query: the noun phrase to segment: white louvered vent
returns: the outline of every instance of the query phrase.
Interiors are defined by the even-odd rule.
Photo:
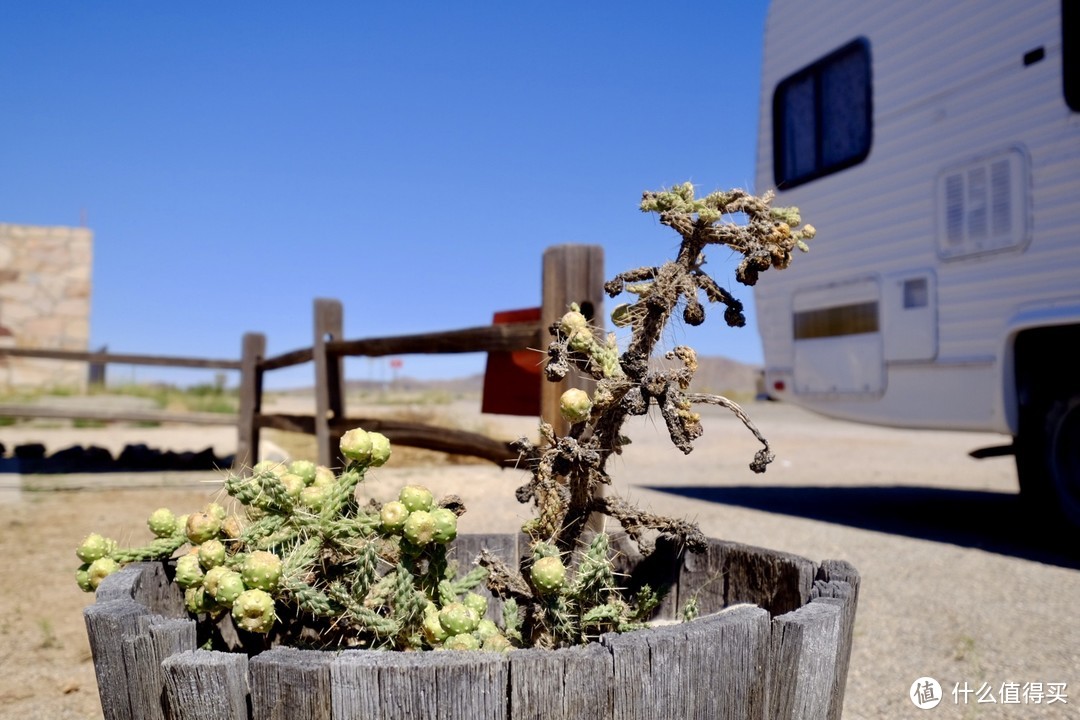
[[[1010,149],[947,168],[939,174],[937,181],[938,226],[938,254],[945,259],[960,257],[1018,247],[1026,244],[1028,221],[1027,193],[1028,175],[1026,156],[1019,148]]]

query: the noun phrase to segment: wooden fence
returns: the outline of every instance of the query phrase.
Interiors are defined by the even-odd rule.
[[[543,255],[541,322],[483,326],[411,335],[346,340],[343,335],[344,309],[338,300],[320,299],[315,300],[313,345],[267,358],[265,334],[245,333],[239,360],[13,348],[0,348],[0,356],[84,361],[93,365],[121,364],[235,370],[240,372],[238,413],[183,413],[117,410],[51,408],[32,405],[0,404],[0,417],[40,418],[44,417],[109,421],[184,423],[210,425],[236,425],[238,435],[234,469],[241,470],[257,463],[260,431],[265,428],[312,434],[317,438],[319,464],[334,465],[338,462],[337,444],[342,433],[357,425],[386,434],[395,444],[479,457],[501,465],[517,457],[507,443],[480,434],[408,422],[348,416],[345,400],[344,357],[378,357],[387,355],[499,352],[543,348],[547,343],[545,328],[557,320],[573,301],[597,324],[602,325],[603,289],[603,252],[600,246],[561,245],[548,248]],[[267,372],[312,362],[314,366],[315,414],[297,415],[263,413],[263,382]],[[561,383],[541,383],[541,416],[559,426],[558,398],[564,390],[585,380],[569,378]]]

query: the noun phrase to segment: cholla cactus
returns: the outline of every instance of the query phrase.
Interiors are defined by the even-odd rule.
[[[369,469],[386,463],[391,453],[390,443],[380,434],[356,429],[343,436],[340,448],[349,461],[339,474],[303,461],[284,464],[260,463],[249,477],[229,476],[224,489],[238,507],[233,515],[216,502],[179,519],[165,508],[154,511],[147,524],[158,538],[146,547],[120,550],[115,542],[95,533],[86,538],[75,553],[83,563],[76,572],[77,583],[86,591],[94,591],[105,577],[130,561],[169,558],[186,544],[191,548],[174,561],[175,580],[185,591],[185,605],[191,614],[217,620],[228,614],[238,629],[273,642],[316,629],[321,645],[407,648],[440,647],[448,640],[476,629],[434,632],[424,607],[431,605],[437,616],[444,608],[462,606],[462,596],[482,582],[486,573],[478,568],[459,579],[447,559],[447,544],[457,536],[457,516],[451,507],[463,512],[457,497],[440,507],[428,489],[416,485],[403,488],[398,498],[381,506],[360,506],[355,491]],[[309,491],[318,492],[318,502],[311,501]],[[472,644],[479,648],[483,638],[475,637]],[[455,645],[470,643],[459,637]]]
[[[695,404],[718,404],[733,411],[763,444],[750,466],[758,473],[773,459],[768,444],[737,405],[723,397],[688,391],[698,363],[691,347],[676,347],[665,356],[682,367],[658,371],[650,362],[665,327],[680,309],[683,322],[697,326],[705,320],[704,301],[725,305],[724,320],[731,326],[745,325],[741,303],[704,271],[706,246],[721,245],[744,256],[735,274],[738,281],[752,286],[764,269],[788,267],[795,248],[805,251],[816,230],[802,225],[797,209],[771,207],[771,194],[757,197],[741,191],[717,192],[698,199],[690,182],[671,189],[643,194],[641,211],[658,213],[660,222],[678,231],[682,241],[675,259],[659,267],[645,267],[619,274],[604,286],[612,298],[625,293],[636,299],[619,304],[611,315],[614,324],[632,331],[627,348],[620,351],[614,334],[601,338],[575,305],[552,327],[545,374],[553,382],[575,372],[596,382],[592,395],[576,389],[563,393],[560,410],[571,427],[566,435],[558,438],[550,425],[542,424],[539,446],[523,438],[516,443],[525,465],[531,468],[531,480],[518,490],[518,499],[536,505],[536,516],[522,528],[532,539],[534,552],[516,572],[491,555],[483,555],[480,563],[490,571],[494,591],[515,601],[515,633],[521,632],[526,643],[548,646],[579,642],[593,634],[636,626],[659,604],[660,594],[643,584],[630,599],[617,590],[605,534],[598,534],[582,552],[582,535],[591,514],[598,513],[616,519],[641,555],[649,555],[661,542],[675,552],[704,550],[704,538],[695,524],[648,514],[615,497],[607,497],[599,490],[609,482],[606,462],[623,448],[622,426],[629,416],[646,414],[656,404],[673,443],[686,454],[703,431]],[[738,214],[748,219],[743,225],[727,221]]]
[[[624,292],[637,298],[614,309],[613,324],[631,329],[630,345],[621,351],[614,335],[600,337],[576,306],[552,326],[546,374],[554,382],[575,371],[596,381],[592,394],[576,389],[563,393],[560,410],[571,428],[563,438],[542,423],[540,445],[521,439],[517,445],[532,477],[518,492],[519,500],[536,504],[536,516],[522,528],[531,538],[531,551],[514,570],[490,553],[481,552],[478,566],[459,576],[447,557],[447,546],[456,536],[463,507],[455,495],[438,502],[425,487],[407,486],[390,502],[360,505],[356,491],[369,469],[383,465],[392,455],[387,437],[357,428],[343,434],[339,447],[347,465],[338,473],[306,461],[257,463],[249,476],[229,476],[224,483],[233,512],[216,503],[179,518],[166,508],[157,509],[146,522],[156,539],[142,548],[119,549],[114,541],[93,533],[78,547],[77,584],[88,592],[127,562],[170,559],[188,544],[191,549],[175,558],[173,569],[190,613],[216,622],[229,616],[246,640],[313,642],[320,646],[505,650],[517,646],[553,647],[581,643],[604,632],[634,629],[646,621],[662,599],[662,590],[634,582],[632,592],[614,570],[612,545],[606,532],[583,540],[586,521],[593,512],[613,517],[646,556],[664,539],[668,548],[701,550],[705,540],[694,524],[652,515],[597,490],[608,481],[606,461],[622,450],[624,420],[658,406],[674,444],[688,454],[702,429],[694,404],[711,403],[730,408],[765,445],[750,466],[759,473],[772,458],[767,444],[738,407],[725,398],[688,392],[697,361],[692,349],[678,346],[667,355],[682,364],[676,370],[655,370],[648,364],[663,329],[679,307],[686,324],[699,325],[706,315],[700,298],[725,305],[725,320],[734,327],[744,324],[741,304],[702,270],[706,245],[724,245],[744,255],[735,278],[751,285],[766,268],[788,266],[794,248],[804,249],[815,230],[801,224],[797,210],[770,208],[770,199],[735,191],[696,198],[689,182],[666,191],[645,194],[640,205],[682,236],[678,258],[664,265],[621,273],[605,286],[612,298]],[[490,591],[502,600],[502,628],[487,618],[488,599],[471,591],[486,579]],[[737,212],[749,219],[743,226],[723,220]]]

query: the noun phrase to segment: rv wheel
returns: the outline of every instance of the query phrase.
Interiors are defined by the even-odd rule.
[[[1049,475],[1062,512],[1072,525],[1080,528],[1080,394],[1063,401],[1056,402],[1050,409],[1047,426],[1050,437],[1049,450]]]
[[[1017,461],[1022,493],[1039,508],[1052,510],[1074,528],[1080,528],[1080,392],[1072,396],[1054,401],[1047,409],[1041,431],[1024,433],[1017,441]]]

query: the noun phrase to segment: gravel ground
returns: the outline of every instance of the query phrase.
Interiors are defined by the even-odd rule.
[[[850,561],[863,575],[844,718],[1080,718],[1080,627],[1074,609],[1080,590],[1080,555],[1075,542],[1049,533],[1041,523],[1027,523],[1017,501],[1012,458],[969,459],[969,450],[1004,442],[1000,436],[885,429],[824,419],[789,406],[757,403],[748,410],[779,456],[765,475],[753,475],[746,467],[758,445],[733,417],[716,408],[704,411],[706,435],[688,458],[669,446],[658,423],[644,418],[626,432],[635,440],[611,466],[617,490],[653,511],[696,519],[708,535],[792,552],[817,560],[836,558]],[[96,718],[101,716],[79,608],[93,600],[73,587],[73,546],[90,530],[111,531],[127,542],[144,538],[143,517],[160,504],[182,510],[197,506],[215,493],[214,474],[143,473],[138,475],[27,476],[15,490],[12,476],[0,476],[0,552],[6,571],[22,582],[0,584],[0,718]],[[397,468],[391,464],[372,473],[364,492],[382,500],[410,481],[427,483],[435,493],[461,494],[470,510],[462,520],[464,532],[510,532],[528,515],[512,498],[522,474],[485,465]],[[176,450],[197,450],[210,445],[228,451],[229,429],[167,430],[139,429],[141,441]],[[479,418],[473,405],[453,406],[467,428],[479,424],[508,438],[533,432],[528,418]],[[943,702],[926,716],[907,699],[910,685],[923,675],[938,679],[944,692]],[[1005,702],[1000,690],[1064,683],[1068,702]],[[996,703],[978,702],[978,692],[954,702],[953,689],[990,689]],[[85,440],[55,433],[51,442],[39,434],[36,439],[61,447]],[[10,446],[15,441],[5,427],[0,439]]]

